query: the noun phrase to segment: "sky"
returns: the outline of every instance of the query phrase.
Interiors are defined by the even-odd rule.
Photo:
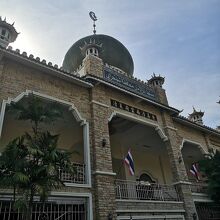
[[[183,111],[181,114],[186,117],[192,112],[192,106],[205,112],[203,119],[204,124],[214,128],[220,124],[220,105],[216,103],[220,98],[220,0],[119,0],[40,0],[36,1],[32,0],[0,0],[0,15],[11,23],[15,21],[15,27],[20,34],[15,42],[10,45],[15,49],[17,48],[23,51],[51,62],[60,66],[67,51],[74,42],[83,37],[92,34],[92,22],[88,15],[89,11],[94,11],[98,19],[97,24],[97,34],[104,34],[109,35],[117,39],[125,45],[133,57],[135,70],[134,71],[134,76],[145,81],[150,78],[153,72],[160,74],[165,77],[165,83],[164,87],[167,93],[169,105]]]

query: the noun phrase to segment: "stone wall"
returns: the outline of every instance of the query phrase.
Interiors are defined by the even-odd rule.
[[[52,76],[45,72],[41,72],[35,69],[7,60],[6,59],[1,80],[0,100],[11,98],[14,98],[21,93],[27,90],[30,90],[54,97],[74,104],[79,111],[83,118],[90,119],[89,93],[88,89],[79,86],[70,82],[61,79],[55,76]]]
[[[174,125],[175,127],[178,131],[178,135],[182,137],[184,139],[195,142],[199,143],[204,149],[205,150],[206,150],[207,152],[208,148],[204,133],[195,129],[186,126],[178,123],[179,122],[174,122]]]
[[[26,90],[30,90],[41,93],[45,95],[51,96],[58,99],[72,103],[77,109],[80,113],[82,117],[88,121],[91,127],[90,97],[90,93],[89,89],[59,78],[58,77],[49,75],[47,72],[43,72],[33,68],[15,62],[10,60],[4,59],[4,66],[0,64],[0,99],[1,105],[3,100],[7,100],[9,98],[14,98]],[[88,193],[91,192],[94,200],[94,191],[89,188],[69,187],[64,187],[58,190],[60,192]],[[90,147],[92,144],[92,129],[90,129]],[[93,152],[92,147],[90,148],[91,158],[93,158]],[[93,207],[94,209],[95,207],[94,202]],[[92,163],[91,165],[92,169],[93,169]],[[93,178],[92,180],[93,184],[94,182]],[[96,213],[95,209],[93,213]]]
[[[130,210],[137,206],[146,210],[159,209],[185,209],[185,216],[186,220],[192,220],[192,214],[196,212],[190,188],[185,182],[188,180],[184,164],[179,162],[180,149],[183,139],[189,139],[198,142],[207,147],[208,140],[202,133],[173,121],[171,115],[166,111],[162,110],[154,105],[141,99],[101,84],[97,84],[92,88],[89,89],[48,74],[49,73],[39,71],[32,67],[28,67],[11,60],[0,60],[0,101],[4,99],[13,98],[26,90],[31,90],[63,100],[73,103],[82,116],[89,122],[90,132],[90,141],[92,176],[92,189],[83,189],[65,188],[64,191],[92,192],[93,198],[94,215],[95,219],[106,219],[111,212],[116,219],[116,209],[126,209]],[[112,113],[115,111],[152,123],[152,121],[132,113],[117,109],[111,106],[110,99],[117,100],[126,104],[151,113],[157,115],[157,121],[153,123],[159,125],[168,138],[166,146],[172,171],[173,180],[176,184],[183,203],[177,203],[173,204],[167,203],[156,203],[152,202],[146,203],[137,203],[116,202],[114,184],[115,177],[112,171],[112,163],[111,148],[109,138],[108,120]],[[84,66],[86,74],[102,77],[103,66],[102,61],[98,58],[93,56],[89,56],[84,59]],[[167,103],[166,92],[162,90],[158,93],[160,96],[160,101],[165,104]],[[181,214],[178,210],[175,214]],[[1,65],[3,61],[5,66]]]
[[[170,202],[142,201],[124,201],[120,200],[122,201],[117,200],[116,205],[117,203],[117,210],[116,210],[118,218],[120,219],[120,217],[125,216],[132,216],[135,220],[134,216],[146,216],[146,219],[151,219],[151,217],[158,220],[159,219],[164,219],[166,215],[166,219],[175,219],[182,220],[185,212],[182,202]],[[174,216],[180,216],[175,218]]]
[[[152,211],[155,210],[163,210],[165,213],[165,210],[170,210],[178,212],[182,212],[180,210],[184,211],[183,202],[177,202],[159,201],[139,201],[135,201],[117,200],[116,205],[117,203],[117,210],[128,210],[128,212],[134,210],[146,210],[146,212]]]

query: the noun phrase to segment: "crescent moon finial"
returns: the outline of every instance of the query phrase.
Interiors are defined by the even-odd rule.
[[[93,33],[96,34],[96,26],[95,22],[98,20],[94,12],[92,11],[90,11],[89,14],[90,17],[93,21]]]

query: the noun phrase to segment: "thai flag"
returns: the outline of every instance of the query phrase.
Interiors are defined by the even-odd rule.
[[[199,175],[198,163],[193,163],[191,167],[190,171],[192,174],[192,175],[196,177],[197,181],[200,180]]]
[[[135,174],[134,165],[133,157],[132,157],[130,149],[129,148],[127,156],[125,157],[124,161],[128,167],[130,175],[134,176],[133,175]]]

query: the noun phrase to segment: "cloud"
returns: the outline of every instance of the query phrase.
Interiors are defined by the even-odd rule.
[[[71,0],[61,1],[42,1],[44,0],[34,1],[20,0],[18,5],[16,0],[1,0],[0,15],[5,16],[12,22],[15,21],[15,25],[20,34],[16,42],[12,45],[54,63],[61,64],[64,56],[69,47],[76,41],[81,38],[92,33],[92,22],[88,15],[89,10],[95,11],[98,18],[97,25],[97,33],[102,33],[113,36],[121,41],[129,50],[134,60],[135,66],[135,75],[140,78],[145,80],[150,77],[152,72],[160,73],[166,77],[166,82],[165,86],[168,96],[171,105],[184,110],[183,114],[186,115],[191,112],[193,104],[198,108],[205,111],[205,122],[209,125],[214,127],[220,123],[219,112],[220,105],[215,104],[220,94],[220,80],[219,76],[220,66],[220,28],[219,24],[220,16],[220,1],[216,0],[199,0],[183,1],[170,0],[166,1],[162,0],[141,0],[137,1],[117,0],[93,0],[75,1]]]

